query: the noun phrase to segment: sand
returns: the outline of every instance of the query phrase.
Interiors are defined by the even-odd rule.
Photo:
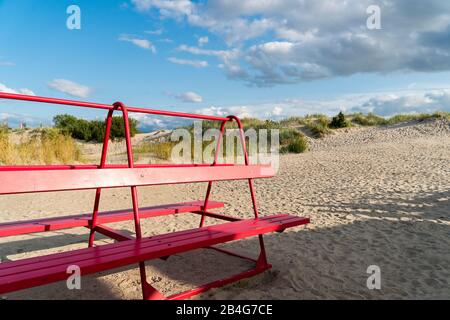
[[[450,299],[450,126],[447,120],[430,120],[377,128],[344,129],[335,134],[311,142],[311,151],[303,154],[282,156],[278,175],[274,178],[256,182],[260,211],[264,214],[283,212],[311,218],[311,225],[291,229],[281,234],[270,234],[265,236],[268,257],[273,269],[250,279],[202,294],[198,299]],[[170,257],[168,261],[147,261],[148,281],[167,295],[249,267],[248,263],[207,250],[195,251]],[[6,299],[140,299],[139,273],[135,265],[112,271],[100,273],[82,278],[82,291],[69,291],[63,282],[4,295]],[[92,191],[2,196],[0,202],[0,222],[68,214],[88,213],[91,209],[94,196]],[[0,239],[0,257],[4,260],[11,260],[86,246],[87,229],[72,229],[62,231]],[[200,199],[206,190],[205,184],[138,188],[142,206]],[[245,182],[222,182],[215,184],[212,199],[225,202],[225,208],[218,211],[245,217],[251,217],[250,201]],[[146,236],[197,227],[199,216],[185,214],[145,220],[141,223]],[[103,210],[127,208],[130,201],[129,190],[106,190],[101,205]],[[381,268],[381,290],[369,290],[366,285],[367,267],[375,264]],[[250,256],[258,246],[255,238],[221,245]],[[132,222],[112,224],[117,229],[133,231]],[[110,243],[108,239],[98,236],[96,244]]]

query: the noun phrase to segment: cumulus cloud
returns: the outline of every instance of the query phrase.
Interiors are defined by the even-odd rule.
[[[180,45],[177,50],[189,53],[195,55],[212,56],[217,58],[220,62],[219,67],[223,69],[229,78],[235,79],[236,78],[244,79],[248,76],[247,72],[239,65],[238,59],[241,54],[239,49],[222,50],[211,50],[190,46],[184,45]]]
[[[367,113],[371,112],[383,116],[390,116],[400,113],[432,113],[438,111],[445,111],[450,112],[450,88],[437,89],[409,90],[399,91],[370,93],[338,96],[330,99],[310,99],[294,98],[270,101],[252,104],[221,106],[212,106],[196,109],[195,113],[222,116],[236,115],[242,118],[249,117],[254,117],[262,119],[272,119],[276,120],[292,116],[302,116],[319,112],[334,117],[340,110],[349,113],[360,112]],[[140,129],[146,132],[164,129],[172,129],[191,124],[193,120],[170,117],[161,117],[137,113],[133,113],[129,116],[138,120]],[[0,122],[7,121],[12,127],[24,121],[31,125],[37,125],[41,123],[51,123],[51,119],[40,119],[20,114],[0,113]],[[180,93],[180,98],[184,95]]]
[[[161,130],[168,130],[184,126],[190,125],[192,122],[192,120],[180,118],[172,117],[163,117],[145,114],[135,113],[131,113],[130,117],[138,121],[138,128],[143,132],[151,132]]]
[[[50,125],[52,121],[48,119],[44,119],[24,114],[10,113],[4,112],[0,112],[0,125],[5,124],[12,128],[17,127],[21,124],[24,123],[31,127],[38,126],[41,124],[46,125]]]
[[[161,35],[165,32],[164,31],[162,28],[158,28],[160,29],[152,30],[145,31],[145,33],[152,35]]]
[[[209,38],[205,36],[204,37],[200,37],[198,40],[198,46],[202,47],[204,45],[208,43],[209,43]]]
[[[65,79],[55,79],[48,84],[49,88],[62,92],[74,97],[83,98],[88,98],[92,91],[92,89],[87,86]]]
[[[233,114],[243,117],[254,117],[262,119],[278,119],[293,116],[303,116],[307,114],[322,113],[330,116],[335,115],[340,111],[351,113],[359,112],[366,113],[372,112],[378,115],[385,116],[391,116],[400,113],[432,113],[438,111],[450,111],[450,88],[445,89],[411,90],[392,92],[369,93],[354,95],[343,95],[328,99],[309,99],[295,98],[271,101],[262,103],[230,106],[213,106],[196,110],[198,113],[221,116],[226,116]]]
[[[191,15],[194,5],[191,1],[187,0],[178,0],[174,1],[170,0],[132,0],[132,2],[139,11],[146,11],[153,8],[157,8],[162,16],[171,17],[176,17],[186,15]]]
[[[430,113],[438,111],[450,111],[450,89],[434,89],[436,90],[418,91],[410,91],[385,94],[386,95],[376,95],[367,99],[368,100],[358,105],[349,108],[351,112],[361,112],[365,113],[372,112],[382,116],[391,116],[400,113]]]
[[[129,42],[143,49],[151,51],[152,53],[156,53],[156,48],[152,43],[152,42],[146,39],[136,38],[138,37],[133,37],[129,35],[122,35],[119,37],[119,41],[122,41]]]
[[[198,94],[194,92],[190,91],[188,92],[187,92],[179,94],[168,92],[166,92],[166,95],[177,99],[183,102],[188,103],[199,103],[203,102],[203,97]]]
[[[185,65],[189,65],[198,68],[203,68],[208,67],[208,62],[203,60],[196,60],[180,59],[173,57],[169,57],[167,60],[172,63],[176,64]]]
[[[245,118],[252,117],[253,115],[247,106],[234,106],[220,107],[210,106],[210,107],[199,109],[196,112],[200,114],[211,115],[220,116],[225,117],[231,115],[235,115],[241,118]]]
[[[5,84],[1,83],[0,84],[0,92],[2,92],[16,94],[33,95],[34,97],[35,93],[31,90],[27,88],[15,89],[14,89],[7,87]]]
[[[198,2],[183,0],[178,1],[160,0],[134,0],[133,3],[139,11],[154,11],[163,18],[183,19],[192,26],[200,27],[222,38],[230,48],[213,52],[199,48],[185,47],[190,53],[198,55],[214,55],[221,61],[221,65],[229,77],[243,80],[252,85],[267,86],[363,73],[384,73],[400,71],[410,71],[431,72],[450,70],[450,1],[430,0],[425,6],[420,2],[405,0],[351,0],[339,2],[324,0],[246,0],[219,0]],[[369,5],[379,5],[381,9],[381,30],[370,30],[365,26],[368,15],[366,11]],[[223,52],[234,52],[233,58],[224,58]]]
[[[275,106],[271,112],[270,111],[269,116],[273,116],[277,117],[281,116],[283,112],[283,108],[279,106]]]

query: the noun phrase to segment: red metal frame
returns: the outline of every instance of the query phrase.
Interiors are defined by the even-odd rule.
[[[0,224],[0,237],[6,237],[51,231],[81,227],[91,227],[92,213],[91,214],[73,215],[50,218],[4,223]],[[149,218],[167,215],[190,213],[202,214],[203,210],[203,201],[188,202],[147,207],[140,208],[140,214],[141,218]],[[102,225],[111,223],[134,220],[133,213],[129,209],[125,210],[119,210],[99,213],[97,223]],[[227,221],[239,221],[239,219],[234,218],[214,213],[208,212],[207,216]],[[208,205],[208,210],[224,207],[223,203],[214,201],[210,201]]]
[[[96,188],[96,194],[91,218],[86,225],[86,220],[81,224],[89,228],[88,247],[93,247],[96,231],[118,241],[126,241],[132,239],[142,240],[142,233],[140,223],[141,218],[138,200],[137,186],[141,185],[171,183],[209,182],[201,210],[193,209],[189,212],[201,215],[199,227],[203,230],[206,217],[241,223],[241,219],[210,212],[210,197],[213,181],[232,179],[247,179],[252,203],[255,221],[260,221],[252,178],[271,177],[274,173],[270,166],[250,166],[242,123],[238,117],[233,116],[223,117],[131,107],[127,107],[122,102],[117,102],[112,105],[60,99],[4,93],[0,93],[0,99],[20,100],[25,101],[93,108],[108,110],[101,159],[99,165],[6,166],[0,166],[0,173],[4,181],[0,186],[0,194],[49,191],[56,190],[74,190],[86,188]],[[153,165],[135,165],[134,162],[128,116],[129,112],[217,121],[222,122],[213,164]],[[257,259],[246,257],[220,248],[205,246],[216,251],[244,259],[255,263],[255,267],[246,271],[166,298],[147,282],[144,259],[139,261],[142,289],[144,299],[178,299],[187,298],[213,288],[246,278],[271,268],[267,261],[263,237],[261,232],[254,234],[259,236],[260,253]],[[99,206],[103,187],[125,187],[130,187],[135,228],[135,238],[103,225],[112,219],[114,213],[99,213]],[[107,155],[113,112],[118,111],[123,114],[128,165],[107,165]],[[218,163],[219,156],[226,124],[233,121],[237,123],[245,160],[245,167]],[[11,223],[0,225],[0,236],[8,236],[42,231],[42,227],[35,227],[43,222],[29,222]],[[81,223],[67,217],[67,219],[46,219],[50,230],[72,227]],[[170,214],[170,210],[161,212],[157,210],[151,214],[145,213],[145,217],[163,214]],[[164,178],[154,175],[155,171],[164,172]],[[120,219],[130,219],[129,213],[120,215]],[[179,180],[182,175],[189,175],[189,178]],[[297,225],[310,222],[302,219]],[[59,183],[49,179],[58,177]],[[212,207],[219,207],[214,201]],[[81,175],[87,179],[79,179]],[[17,180],[20,173],[21,181]],[[121,174],[125,177],[120,179]]]
[[[231,222],[200,228],[169,233],[151,237],[147,237],[140,240],[124,240],[117,243],[104,245],[92,248],[85,248],[72,251],[31,258],[10,262],[0,263],[0,294],[10,292],[12,287],[17,290],[67,279],[67,266],[76,265],[80,268],[81,275],[85,275],[116,268],[152,259],[161,258],[176,254],[198,249],[217,244],[246,238],[264,233],[281,231],[287,228],[307,223],[309,219],[283,214],[279,214],[258,219],[249,219],[237,222]],[[204,290],[224,281],[220,280],[183,294],[187,295]],[[157,292],[149,292],[150,287],[146,286],[147,296],[157,295]],[[252,272],[261,271],[269,266],[256,267]]]

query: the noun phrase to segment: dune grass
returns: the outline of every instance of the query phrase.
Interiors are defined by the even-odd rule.
[[[450,113],[442,112],[437,112],[432,114],[423,113],[419,114],[400,114],[387,118],[376,115],[372,113],[366,114],[359,113],[349,114],[340,114],[334,117],[329,117],[323,114],[312,114],[301,117],[297,116],[283,119],[278,121],[268,120],[262,120],[255,118],[245,118],[241,119],[244,129],[247,130],[251,128],[257,131],[263,129],[267,130],[278,129],[280,133],[280,153],[300,153],[308,151],[308,140],[297,128],[303,126],[309,129],[316,138],[320,138],[333,132],[333,130],[344,127],[363,126],[377,126],[390,125],[410,121],[421,121],[432,118],[445,117],[450,118]],[[136,147],[135,151],[138,155],[146,153],[152,154],[160,159],[167,160],[170,158],[172,149],[176,144],[176,142],[164,142],[150,143]],[[220,122],[214,121],[204,121],[202,126],[203,130],[203,134],[210,128],[220,129]],[[226,129],[237,129],[236,123],[232,122],[227,124]],[[224,142],[223,153],[225,154],[227,137],[225,135]],[[236,149],[241,146],[235,143],[234,146],[234,154],[237,154]],[[189,130],[192,134],[194,126],[184,127]],[[211,143],[212,142],[203,142],[203,149]],[[249,150],[250,154],[257,150]],[[190,154],[194,154],[193,149]]]
[[[164,160],[168,160],[170,159],[173,147],[175,146],[177,142],[168,141],[166,142],[160,142],[148,143],[142,144],[133,148],[133,152],[136,156],[137,157],[136,161],[143,154],[151,154],[159,159]]]
[[[404,122],[413,121],[422,121],[433,118],[450,118],[450,112],[436,112],[434,113],[429,113],[407,114],[400,114],[387,118],[381,117],[373,113],[369,113],[365,115],[361,113],[350,114],[345,117],[349,118],[352,123],[362,126],[373,126],[392,125]]]
[[[61,133],[59,130],[51,128],[47,129],[39,129],[31,131],[29,138],[19,143],[11,143],[10,138],[10,131],[3,127],[0,131],[0,164],[5,165],[20,165],[53,164],[74,163],[83,162],[80,151],[76,144],[74,139],[67,135]]]
[[[305,136],[295,129],[282,129],[280,132],[280,153],[302,153],[308,151],[308,142]]]
[[[280,121],[280,123],[296,123],[300,124],[302,123],[311,130],[314,135],[319,138],[331,133],[333,129],[338,129],[343,127],[362,126],[379,126],[394,125],[400,123],[412,121],[422,121],[433,118],[446,118],[450,119],[450,112],[436,112],[434,113],[402,114],[395,115],[391,117],[382,117],[372,113],[365,114],[359,113],[340,115],[343,119],[339,119],[339,115],[332,118],[322,114],[318,114],[308,115],[303,118],[299,117],[290,118]],[[335,123],[341,123],[338,125]]]
[[[8,128],[4,126],[0,126],[0,164],[10,164],[12,161],[13,148],[11,142],[10,144],[9,135],[9,130]]]
[[[4,126],[0,126],[0,165],[19,164],[42,164],[75,163],[83,161],[80,151],[74,139],[67,132],[54,128],[30,130],[21,132],[27,138],[18,143],[11,143],[11,130]],[[252,118],[245,118],[241,119],[245,131],[251,128],[257,131],[277,129],[280,133],[280,153],[300,153],[308,151],[308,140],[298,129],[303,126],[309,129],[318,138],[322,137],[333,132],[337,122],[323,114],[312,114],[301,117],[291,117],[277,121]],[[426,113],[416,114],[400,114],[388,118],[379,116],[373,113],[365,114],[360,113],[346,114],[343,120],[340,114],[340,124],[345,122],[345,126],[377,126],[392,125],[409,121],[422,121],[432,118],[450,118],[450,112],[438,112],[430,114]],[[142,144],[133,148],[137,158],[145,154],[150,154],[162,160],[170,160],[173,148],[178,142],[166,141]],[[213,121],[203,121],[203,134],[209,129],[214,128],[219,129],[221,123]],[[237,129],[236,123],[227,124],[226,129]],[[225,156],[227,136],[225,136],[222,151]],[[235,155],[240,144],[234,142],[233,146]],[[203,151],[211,142],[206,140],[203,144]],[[184,127],[192,133],[194,126]],[[259,151],[254,149],[248,151],[251,153]],[[194,155],[192,143],[191,155]],[[337,115],[334,120],[339,120]],[[16,129],[15,134],[20,133]]]
[[[258,134],[260,130],[266,130],[279,129],[280,142],[280,153],[301,153],[308,150],[308,142],[305,136],[296,129],[283,127],[280,122],[265,120],[261,120],[253,118],[245,118],[241,120],[245,130],[254,129]],[[150,154],[162,160],[169,160],[171,156],[173,147],[179,142],[166,141],[164,142],[152,142],[143,144],[135,147],[133,152],[139,157],[145,154]],[[237,135],[223,136],[222,149],[221,147],[222,157],[227,155],[228,138],[236,140],[232,143],[233,153],[236,161],[240,151],[241,145],[240,140]],[[202,126],[204,135],[208,129],[220,129],[220,123],[212,121],[204,121]],[[202,146],[202,154],[207,147],[215,143],[214,139],[211,141],[203,141]],[[255,147],[248,150],[250,155],[259,152],[263,152],[268,150],[259,150]],[[234,122],[226,125],[226,129],[237,129],[237,126]],[[192,137],[191,142],[191,157],[194,158],[194,140]],[[267,147],[270,151],[271,144],[270,132],[268,132],[268,140]],[[193,126],[185,127],[193,138]],[[210,149],[214,152],[216,149]],[[227,159],[230,161],[233,159]]]
[[[317,137],[322,137],[330,133],[331,133],[330,123],[330,119],[326,116],[321,114],[316,114],[318,115],[307,115],[305,118],[305,124],[308,129],[310,129],[313,134]]]

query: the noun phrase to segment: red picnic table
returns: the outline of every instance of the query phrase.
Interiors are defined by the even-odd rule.
[[[0,93],[0,98],[101,109],[108,110],[102,154],[99,165],[0,166],[0,195],[92,189],[97,190],[92,214],[84,214],[0,224],[0,237],[6,237],[80,227],[87,227],[89,231],[88,248],[0,263],[0,294],[7,293],[64,280],[68,278],[67,268],[74,265],[80,267],[81,276],[137,263],[140,270],[143,299],[182,299],[191,297],[212,288],[222,286],[254,275],[271,268],[266,257],[263,234],[271,232],[280,232],[288,228],[309,223],[309,218],[280,214],[260,217],[257,206],[253,183],[253,179],[273,177],[275,173],[271,165],[250,165],[248,156],[243,128],[240,119],[234,116],[223,117],[130,107],[118,102],[112,105],[5,93]],[[222,123],[213,164],[168,164],[134,165],[128,116],[129,112],[217,121]],[[254,268],[198,287],[184,292],[165,297],[147,282],[145,261],[153,259],[166,259],[172,255],[201,248],[207,248],[254,262]],[[208,182],[205,199],[197,201],[139,208],[137,187],[141,186]],[[223,207],[223,203],[209,200],[213,182],[227,180],[248,180],[254,217],[248,220],[216,213],[211,210]],[[140,223],[140,219],[181,213],[192,213],[200,216],[199,228],[143,238]],[[106,163],[113,111],[119,111],[123,114],[128,165],[111,165]],[[226,124],[235,121],[238,126],[246,165],[218,164],[218,158]],[[102,189],[130,187],[132,199],[132,209],[103,212],[98,212]],[[251,258],[213,246],[218,244],[246,238],[258,235],[260,248],[258,258]],[[135,238],[105,225],[109,223],[133,220],[135,227]],[[96,232],[115,240],[115,243],[99,246],[93,246]],[[204,226],[206,216],[227,222],[209,226]]]

